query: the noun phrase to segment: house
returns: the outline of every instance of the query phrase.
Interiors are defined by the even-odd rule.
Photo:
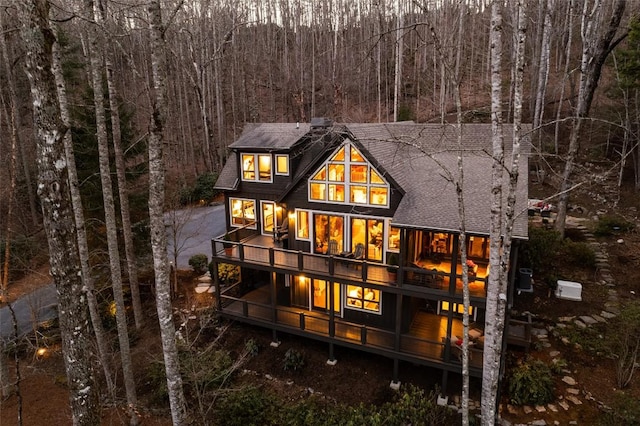
[[[327,342],[329,363],[335,362],[334,347],[340,345],[385,356],[394,362],[393,381],[397,383],[400,360],[442,369],[445,389],[449,372],[461,373],[460,348],[462,332],[462,269],[459,257],[459,222],[457,195],[452,181],[458,174],[458,155],[463,155],[464,173],[463,195],[465,204],[471,317],[470,375],[482,377],[486,287],[488,274],[491,173],[491,125],[466,123],[463,128],[462,153],[458,148],[457,129],[453,125],[402,123],[370,124],[335,124],[326,119],[315,119],[309,124],[249,124],[234,144],[215,187],[224,191],[228,236],[212,240],[213,262],[240,266],[240,280],[230,283],[214,276],[217,308],[221,316],[271,329],[276,344],[279,331]],[[527,239],[527,173],[520,174],[509,283],[515,282],[518,242]],[[527,341],[526,323],[513,323],[514,341]],[[505,151],[510,152],[512,127],[505,125]],[[528,141],[525,141],[520,169],[527,171]],[[512,283],[509,298],[514,298]]]

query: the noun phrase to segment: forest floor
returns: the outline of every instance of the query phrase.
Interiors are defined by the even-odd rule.
[[[232,354],[240,354],[248,338],[254,339],[260,349],[258,355],[248,359],[238,380],[241,384],[249,382],[274,391],[292,401],[319,393],[332,400],[350,404],[378,404],[391,400],[393,393],[389,386],[392,375],[392,361],[381,357],[337,347],[334,353],[339,362],[334,366],[327,366],[328,352],[326,344],[280,333],[281,346],[275,348],[270,346],[271,334],[268,330],[241,324],[231,324],[221,340],[222,346]],[[570,406],[569,410],[524,413],[520,408],[509,413],[506,400],[502,403],[504,417],[514,423],[527,423],[543,418],[547,424],[593,424],[604,406],[612,406],[616,392],[616,368],[613,360],[594,356],[549,334],[547,347],[533,343],[530,353],[512,352],[510,360],[520,360],[528,356],[550,361],[552,351],[558,351],[567,363],[567,371],[576,380],[582,404]],[[22,407],[22,425],[71,424],[64,368],[59,347],[53,344],[43,355],[34,355],[35,347],[19,356],[21,380],[19,386],[20,404],[16,394],[0,403],[0,425],[18,425],[18,406]],[[597,283],[597,270],[573,268],[555,271],[559,277],[583,283],[582,302],[556,299],[541,282],[534,286],[535,292],[518,298],[514,307],[520,312],[528,311],[534,314],[536,327],[543,329],[556,325],[560,317],[576,317],[601,313],[605,306],[607,288]],[[598,242],[608,253],[610,268],[621,303],[640,297],[640,231],[634,230],[625,234],[598,238]],[[144,329],[136,333],[132,351],[136,371],[140,371],[162,356],[155,311],[148,295],[146,307],[148,322]],[[144,375],[139,375],[137,385],[142,425],[171,425],[168,407],[158,407],[151,403],[154,390],[144,383]],[[188,314],[212,303],[213,297],[209,293],[195,294],[195,276],[183,271],[180,275],[180,297],[176,298],[176,308]],[[399,380],[404,384],[413,383],[430,391],[442,381],[440,371],[401,363]],[[10,297],[14,299],[50,282],[45,266],[12,285]],[[104,405],[102,425],[125,425],[124,400],[121,395],[115,404]],[[291,347],[305,355],[305,366],[302,372],[283,371],[284,354]],[[640,382],[636,377],[624,392],[640,400]],[[565,395],[569,386],[558,378],[556,385],[556,396]],[[451,392],[460,387],[459,376],[449,375],[449,388]],[[472,399],[478,402],[480,395],[479,381],[472,380]],[[638,206],[629,204],[617,208],[635,217]],[[582,217],[587,225],[594,212],[585,207]],[[544,197],[544,188],[532,191],[532,197]],[[590,206],[587,193],[578,204]],[[620,200],[636,200],[637,196],[629,197],[621,196]],[[592,188],[592,192],[602,196],[602,191]]]

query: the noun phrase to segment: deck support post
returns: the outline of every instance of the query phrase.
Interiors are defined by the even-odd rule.
[[[392,383],[400,383],[399,380],[399,360],[396,358],[394,358],[393,363],[393,370]]]
[[[327,361],[327,365],[334,366],[336,365],[337,361],[335,358],[334,353],[334,345],[331,341],[329,344],[329,358]]]
[[[273,329],[272,330],[272,340],[270,344],[270,346],[275,348],[279,347],[280,343],[282,343],[278,340],[277,336],[277,332],[275,328]]]
[[[449,371],[447,370],[443,370],[442,375],[442,386],[441,393],[442,395],[446,395],[448,382],[448,377]]]

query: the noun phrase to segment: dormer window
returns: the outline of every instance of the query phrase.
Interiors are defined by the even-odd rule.
[[[241,154],[242,178],[245,181],[272,182],[272,165],[271,167],[272,160],[270,154]]]
[[[379,173],[349,141],[342,146],[314,173],[309,181],[309,201],[316,201],[362,205],[368,205],[380,207],[387,207],[389,203],[389,186]]]
[[[289,156],[285,154],[277,154],[275,155],[276,163],[276,175],[289,175]]]

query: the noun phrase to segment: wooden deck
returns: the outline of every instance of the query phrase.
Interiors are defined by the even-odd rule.
[[[401,287],[406,286],[415,290],[436,295],[462,295],[462,281],[459,277],[455,278],[455,286],[450,285],[452,277],[440,270],[426,268],[421,266],[400,268],[395,267],[399,273],[396,278],[390,278],[388,271],[388,265],[377,262],[350,259],[338,256],[329,256],[285,249],[269,235],[248,235],[240,242],[231,242],[233,247],[227,256],[220,241],[214,241],[214,253],[218,261],[229,261],[284,273],[294,274],[303,273],[308,276],[323,279],[331,277],[338,281],[345,282],[366,283],[370,285]],[[471,296],[479,300],[486,298],[485,282],[483,277],[476,280],[470,279],[469,287]]]
[[[304,309],[281,306],[272,306],[269,287],[263,286],[246,294],[240,299],[222,294],[222,309],[221,314],[229,318],[324,341],[352,347],[386,356],[420,364],[443,368],[459,373],[461,368],[459,351],[447,336],[447,317],[420,311],[414,317],[408,332],[400,334],[397,340],[394,332],[345,321],[337,317],[331,318],[328,314]],[[482,363],[482,351],[473,347],[470,351],[470,375],[481,377]],[[453,319],[451,336],[462,336],[462,322],[458,319]]]

